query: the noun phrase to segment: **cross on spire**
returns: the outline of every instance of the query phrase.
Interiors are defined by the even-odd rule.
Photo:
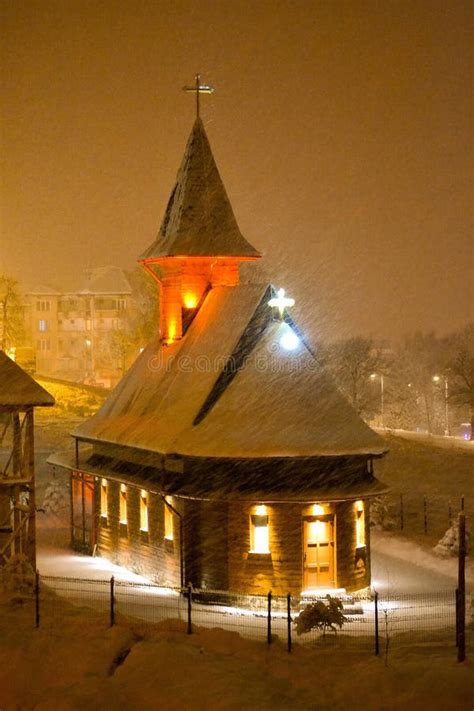
[[[281,318],[283,318],[284,312],[286,308],[294,306],[295,300],[291,298],[285,297],[285,290],[281,287],[277,292],[277,296],[272,298],[267,302],[270,307],[278,309]]]
[[[196,94],[196,115],[199,119],[200,113],[200,94],[209,94],[213,93],[215,89],[210,85],[200,83],[200,75],[196,73],[195,78],[195,86],[184,86],[183,91]]]

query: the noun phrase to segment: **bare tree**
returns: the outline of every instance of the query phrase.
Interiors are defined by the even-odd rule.
[[[19,285],[16,280],[5,275],[0,275],[0,349],[4,351],[21,342],[24,335],[23,316],[23,308]]]
[[[358,413],[367,418],[372,416],[379,406],[380,398],[378,391],[374,389],[370,376],[374,374],[382,375],[383,369],[382,355],[380,349],[376,348],[372,339],[359,337],[339,340],[323,349],[322,362]]]
[[[474,436],[474,323],[470,323],[459,333],[454,335],[452,339],[454,350],[454,354],[447,365],[447,369],[449,380],[449,400],[454,403],[460,406],[468,409],[471,426],[471,432],[470,434],[471,440]]]

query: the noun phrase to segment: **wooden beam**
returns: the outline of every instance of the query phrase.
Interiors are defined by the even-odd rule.
[[[25,450],[26,468],[31,481],[29,488],[29,514],[28,529],[26,547],[26,554],[33,570],[36,571],[36,494],[34,448],[34,410],[32,406],[26,413]]]

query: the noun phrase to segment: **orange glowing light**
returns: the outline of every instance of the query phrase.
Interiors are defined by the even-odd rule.
[[[165,339],[167,344],[169,344],[173,343],[176,338],[177,328],[176,322],[175,321],[171,321],[168,326],[166,339]]]
[[[193,309],[197,307],[198,301],[198,297],[194,294],[190,292],[186,292],[183,297],[183,301],[185,308],[189,309]]]

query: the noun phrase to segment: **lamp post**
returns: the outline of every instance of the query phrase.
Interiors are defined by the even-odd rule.
[[[450,432],[449,423],[449,405],[448,407],[449,389],[448,378],[446,375],[443,377],[444,381],[444,393],[445,415],[445,436],[449,436]],[[441,376],[435,374],[432,379],[434,383],[439,383],[441,380]]]
[[[381,428],[384,429],[384,376],[382,373],[378,374],[373,372],[370,376],[370,378],[373,382],[378,376],[380,379],[380,397],[381,417],[380,415]]]

